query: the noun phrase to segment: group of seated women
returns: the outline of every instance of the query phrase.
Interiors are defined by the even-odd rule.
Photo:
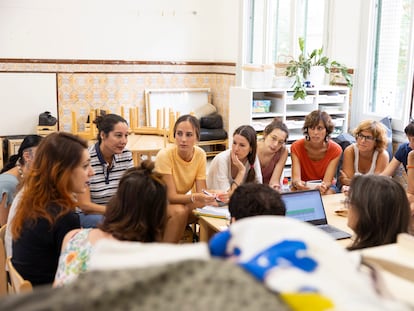
[[[208,173],[205,153],[197,144],[200,134],[200,123],[193,115],[180,116],[174,125],[175,144],[160,151],[154,163],[146,161],[139,167],[133,167],[131,153],[125,148],[128,136],[127,122],[118,115],[109,114],[95,119],[98,129],[97,143],[88,148],[87,142],[74,135],[62,132],[50,134],[40,142],[34,158],[22,152],[18,166],[30,162],[30,169],[24,170],[24,181],[17,197],[13,200],[14,210],[8,218],[8,239],[13,241],[8,254],[17,270],[34,285],[55,283],[58,287],[77,274],[87,269],[91,250],[96,242],[102,239],[111,239],[127,241],[179,243],[187,225],[197,220],[192,211],[198,207],[228,203],[234,191],[244,183],[268,184],[273,191],[280,191],[280,183],[288,154],[286,144],[289,134],[286,125],[275,119],[265,128],[262,140],[257,141],[256,131],[250,125],[242,125],[235,130],[231,148],[217,155],[211,162]],[[397,233],[409,231],[410,215],[408,199],[401,185],[384,176],[352,178],[356,175],[387,172],[388,157],[384,149],[386,138],[384,126],[374,121],[363,121],[355,131],[356,142],[345,150],[340,179],[343,184],[351,187],[346,189],[350,211],[349,225],[357,235],[353,249],[395,242]],[[293,190],[309,190],[306,181],[317,179],[322,180],[318,190],[323,194],[336,193],[335,180],[338,163],[342,154],[342,148],[330,138],[334,125],[328,113],[316,110],[306,116],[303,128],[304,138],[296,141],[291,146]],[[414,167],[414,153],[408,160],[407,170]],[[377,190],[382,196],[373,202]],[[17,166],[17,171],[22,178],[23,171]],[[394,222],[393,227],[385,222]],[[378,217],[370,217],[373,212]]]

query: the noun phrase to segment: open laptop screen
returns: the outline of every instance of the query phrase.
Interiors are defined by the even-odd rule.
[[[322,199],[319,190],[313,189],[314,190],[299,191],[283,193],[281,196],[285,204],[286,208],[286,216],[298,219],[299,220],[309,222],[316,225],[327,224],[326,216],[323,205]]]

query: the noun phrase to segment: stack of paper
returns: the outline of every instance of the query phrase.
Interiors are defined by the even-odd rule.
[[[230,214],[228,208],[228,206],[219,207],[211,206],[206,206],[202,208],[196,208],[195,213],[201,216],[218,217],[216,218],[230,219]]]

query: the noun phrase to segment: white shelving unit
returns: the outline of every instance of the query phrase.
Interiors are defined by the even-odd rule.
[[[347,132],[349,103],[349,88],[340,86],[325,86],[317,88],[311,88],[307,89],[307,97],[303,100],[293,100],[293,89],[253,89],[241,87],[232,87],[230,90],[229,113],[229,147],[232,143],[232,134],[238,126],[246,124],[252,125],[259,134],[275,117],[280,117],[289,129],[289,138],[287,146],[288,151],[292,142],[303,137],[302,130],[304,122],[305,116],[315,109],[324,110],[330,114],[335,124],[335,129],[331,136],[334,137],[343,132]],[[253,100],[265,100],[263,99],[271,100],[271,105],[268,113],[253,113]],[[284,174],[290,177],[290,165],[291,161],[288,157]]]

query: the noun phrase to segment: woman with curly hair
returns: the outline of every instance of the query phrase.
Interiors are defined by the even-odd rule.
[[[386,149],[387,143],[387,137],[386,128],[379,122],[371,120],[363,120],[354,131],[356,142],[345,148],[343,156],[343,162],[341,172],[340,181],[342,185],[349,186],[353,175],[380,174],[386,167],[389,160],[389,156]]]
[[[291,147],[292,169],[292,181],[293,189],[300,190],[307,190],[309,188],[306,182],[312,180],[321,180],[319,188],[321,194],[332,194],[337,192],[333,185],[337,167],[342,153],[342,149],[337,143],[330,139],[330,135],[334,129],[334,124],[329,114],[325,111],[315,110],[306,116],[302,130],[305,137],[294,142]]]

